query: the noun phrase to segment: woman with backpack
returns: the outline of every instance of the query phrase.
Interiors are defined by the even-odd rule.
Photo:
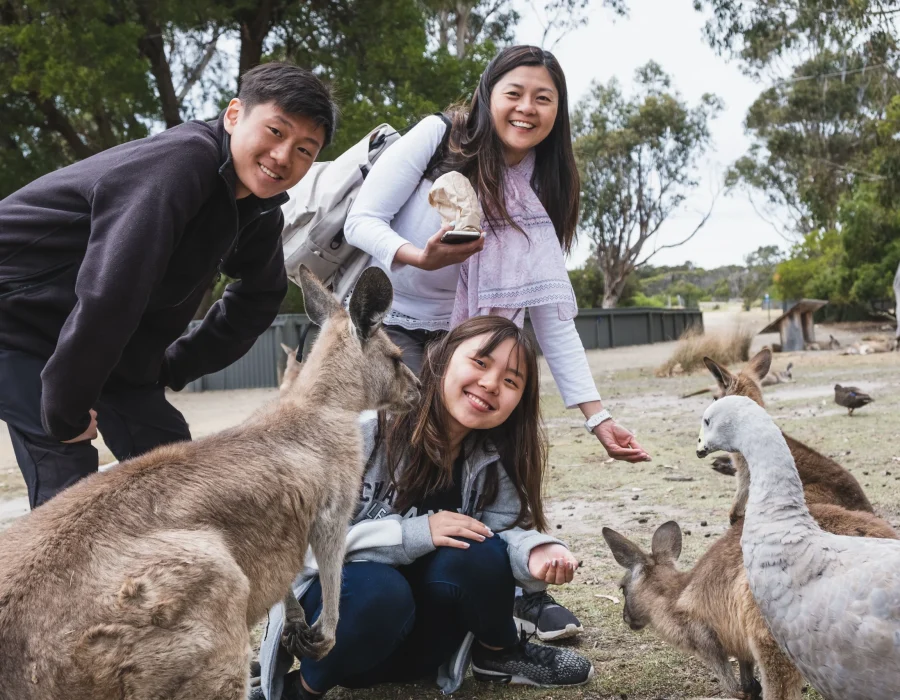
[[[542,481],[546,468],[547,442],[541,421],[536,353],[529,334],[508,319],[485,315],[463,322],[429,349],[422,370],[422,393],[417,407],[408,414],[373,418],[364,423],[366,465],[358,509],[348,533],[335,647],[321,660],[302,658],[300,670],[288,673],[294,658],[280,646],[283,618],[280,606],[272,610],[260,651],[262,693],[270,700],[308,700],[337,686],[360,688],[386,682],[406,682],[437,673],[444,694],[458,690],[470,660],[477,680],[545,686],[575,685],[587,682],[594,672],[590,661],[572,651],[530,643],[518,633],[512,617],[516,581],[534,590],[571,581],[578,562],[561,541],[543,533],[547,526],[542,497]],[[311,559],[293,587],[311,625],[321,612],[321,588]]]
[[[565,77],[553,54],[533,46],[515,46],[502,50],[485,69],[469,106],[451,110],[449,127],[436,115],[422,120],[378,159],[362,186],[345,222],[346,241],[368,253],[390,276],[394,289],[394,304],[384,323],[389,335],[403,350],[405,363],[418,373],[424,347],[462,319],[485,313],[505,315],[521,326],[526,307],[539,343],[567,408],[578,407],[586,419],[585,428],[596,436],[611,457],[635,463],[651,459],[629,431],[617,424],[603,407],[573,320],[578,309],[563,257],[573,246],[579,209],[580,181],[572,148]],[[478,195],[483,214],[483,237],[471,243],[443,244],[440,215],[427,202],[433,180],[451,170],[466,175]],[[517,617],[546,640],[575,635],[582,628],[575,617],[546,596],[527,596],[517,601]]]

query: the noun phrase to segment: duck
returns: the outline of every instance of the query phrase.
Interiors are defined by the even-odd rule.
[[[848,408],[848,415],[852,416],[855,409],[860,408],[874,401],[871,396],[861,391],[859,388],[851,386],[844,387],[839,384],[835,384],[834,388],[835,394],[834,402],[841,406]]]
[[[803,486],[786,441],[767,411],[745,396],[727,396],[713,403],[703,415],[697,449],[700,459],[718,450],[741,453],[750,472],[749,494],[740,544],[749,587],[778,646],[818,692],[828,700],[896,700],[900,686],[900,540],[839,536],[823,531],[810,514],[804,499]]]

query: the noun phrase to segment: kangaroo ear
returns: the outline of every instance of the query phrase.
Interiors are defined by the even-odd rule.
[[[298,275],[303,293],[306,313],[312,322],[319,327],[323,326],[330,316],[341,311],[341,306],[337,299],[331,294],[314,274],[305,266],[301,264]]]
[[[391,306],[393,298],[393,292],[391,283],[386,273],[378,267],[370,267],[363,272],[356,285],[350,300],[349,309],[351,321],[361,341],[365,342],[380,328],[383,318]]]
[[[679,558],[682,548],[682,534],[679,525],[674,521],[668,521],[659,527],[653,535],[651,549],[653,556],[658,558],[669,559],[675,561]]]
[[[753,357],[745,368],[743,372],[754,375],[759,381],[767,375],[771,367],[772,357],[772,351],[768,348],[764,348]]]
[[[709,357],[704,357],[703,361],[717,382],[724,396],[729,386],[734,380],[733,375],[725,368],[720,365]]]
[[[616,561],[624,568],[630,570],[634,569],[637,565],[646,563],[648,558],[639,547],[617,532],[609,528],[603,527],[602,533]]]

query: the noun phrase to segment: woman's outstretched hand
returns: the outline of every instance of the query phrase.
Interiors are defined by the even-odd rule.
[[[630,431],[611,420],[605,420],[594,428],[593,432],[597,438],[612,458],[633,463],[652,460],[650,456],[640,445]]]
[[[568,549],[563,545],[555,543],[546,543],[533,548],[529,554],[528,567],[531,574],[534,578],[549,584],[559,585],[571,582],[578,567],[578,562]]]
[[[455,538],[463,538],[481,542],[489,537],[493,537],[493,532],[477,519],[451,511],[441,511],[429,516],[428,520],[432,541],[436,548],[443,546],[458,548],[468,548],[470,544]]]

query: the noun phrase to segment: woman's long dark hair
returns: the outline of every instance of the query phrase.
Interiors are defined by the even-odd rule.
[[[533,46],[513,46],[503,50],[493,59],[482,74],[476,91],[468,106],[457,105],[450,108],[452,124],[446,155],[426,176],[431,179],[450,171],[457,171],[468,177],[479,196],[483,209],[489,218],[501,219],[516,227],[506,208],[503,183],[503,169],[505,165],[503,146],[494,126],[490,108],[491,92],[503,75],[521,66],[544,66],[548,71],[559,95],[557,116],[551,132],[535,149],[536,161],[531,184],[552,221],[562,248],[568,253],[574,242],[579,211],[580,181],[572,146],[566,81],[563,71],[552,53]]]
[[[392,482],[397,491],[396,510],[400,512],[421,501],[427,495],[452,483],[453,469],[448,428],[448,413],[443,400],[443,379],[450,360],[459,345],[472,337],[486,335],[478,356],[486,356],[507,339],[513,339],[521,353],[526,384],[519,403],[504,423],[490,430],[477,431],[476,441],[489,440],[498,451],[503,467],[514,484],[520,501],[520,510],[515,525],[545,530],[547,525],[543,507],[542,486],[547,460],[547,440],[540,412],[537,359],[534,342],[528,333],[507,319],[496,316],[481,316],[466,320],[428,349],[420,378],[422,385],[420,402],[414,411],[398,416],[379,415],[379,440],[383,445]],[[499,481],[495,470],[488,470],[485,490],[478,505],[479,509],[489,506],[497,497]]]

